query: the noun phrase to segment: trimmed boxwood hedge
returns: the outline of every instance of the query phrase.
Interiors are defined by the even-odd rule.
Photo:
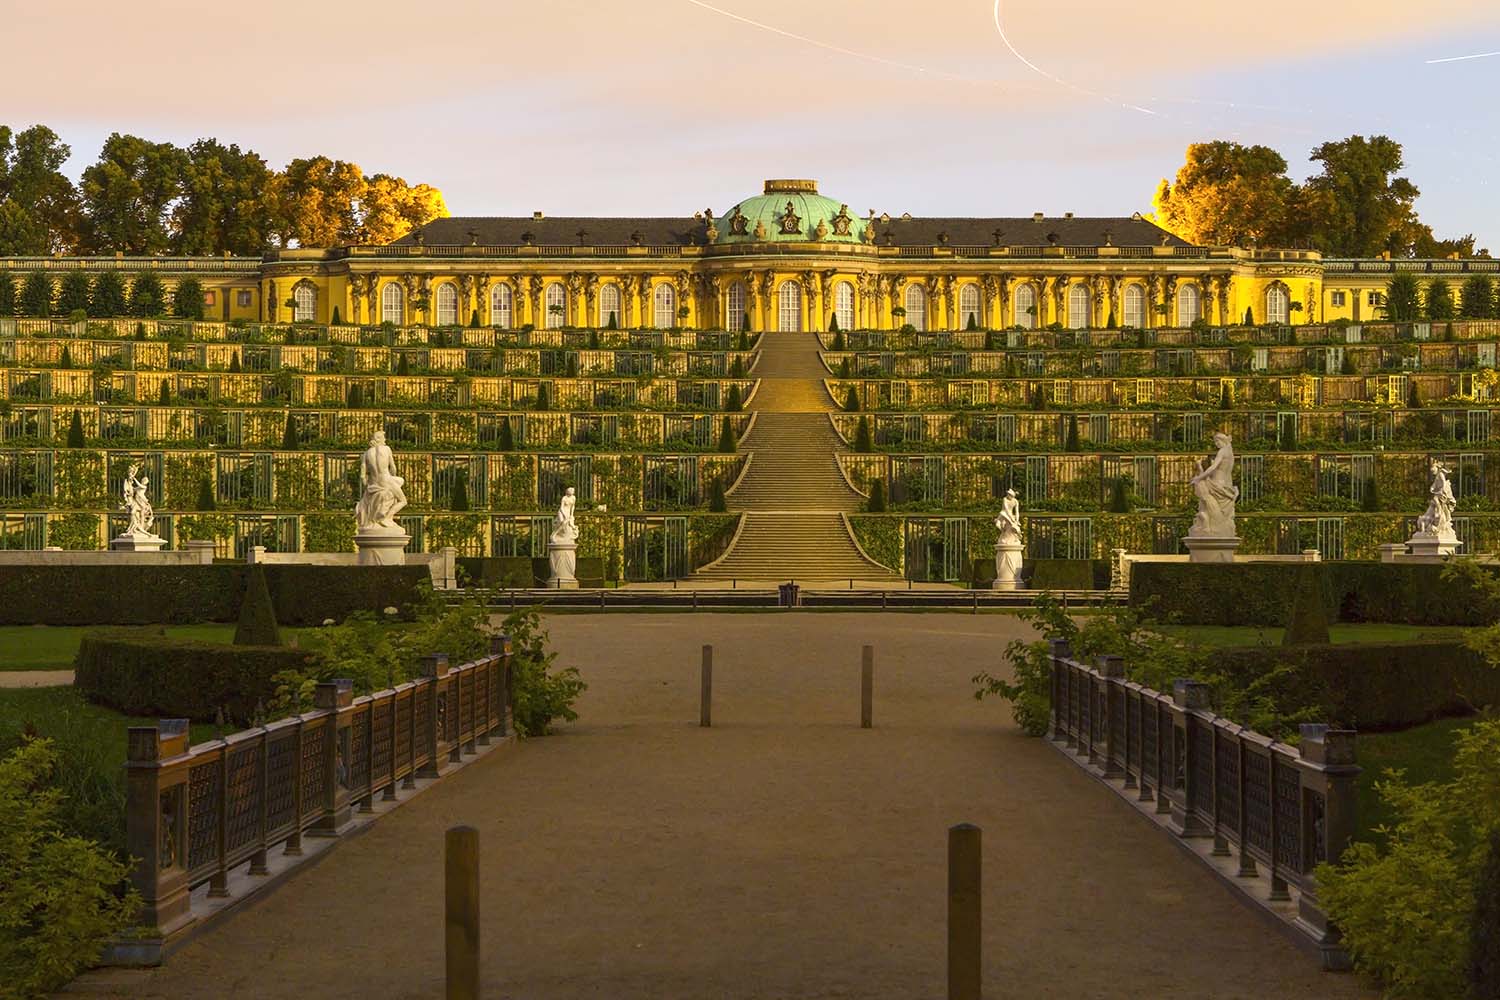
[[[1482,656],[1458,640],[1416,640],[1407,642],[1245,647],[1214,650],[1215,665],[1236,685],[1246,685],[1269,676],[1276,667],[1290,665],[1293,669],[1269,680],[1271,699],[1285,712],[1316,706],[1325,720],[1360,730],[1407,728],[1439,716],[1500,705],[1500,670],[1490,665]]]
[[[244,724],[252,719],[258,703],[268,702],[275,693],[274,675],[282,671],[310,672],[313,652],[283,647],[235,646],[169,638],[157,629],[118,629],[85,634],[75,659],[75,686],[89,699],[130,715],[190,718],[195,721],[212,721],[221,707],[229,723]]]
[[[1107,560],[1068,559],[1038,559],[1028,562],[1028,588],[1034,590],[1083,590],[1108,588],[1109,564]]]
[[[550,574],[550,562],[547,558],[515,557],[461,557],[456,561],[470,586],[506,589],[543,587]],[[602,557],[577,557],[574,575],[582,588],[602,588],[604,581],[604,561]]]
[[[248,568],[245,564],[215,564],[206,566],[116,566],[106,565],[0,566],[0,625],[139,625],[237,621]],[[326,619],[341,620],[356,610],[378,612],[393,605],[409,616],[418,598],[421,584],[431,581],[427,567],[362,567],[295,565],[265,566],[265,574],[279,623],[292,626],[321,624]]]
[[[1285,626],[1301,563],[1192,564],[1144,562],[1131,567],[1130,602],[1137,607],[1149,602],[1152,616],[1182,624]],[[1482,596],[1466,585],[1442,580],[1443,566],[1435,564],[1396,564],[1346,561],[1321,563],[1325,606],[1331,620],[1426,625],[1485,625],[1494,621],[1496,612]]]

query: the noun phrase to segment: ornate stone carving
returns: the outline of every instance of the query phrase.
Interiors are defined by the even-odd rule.
[[[1218,538],[1235,538],[1235,506],[1240,491],[1232,483],[1234,456],[1230,436],[1221,432],[1212,435],[1217,451],[1211,460],[1198,462],[1198,472],[1189,480],[1199,504],[1198,512],[1189,530],[1189,537]]]
[[[404,488],[404,478],[397,476],[392,451],[386,444],[384,431],[376,431],[372,436],[369,447],[362,457],[360,471],[361,497],[354,511],[358,534],[405,534],[393,519],[407,504]]]
[[[781,234],[788,235],[800,234],[802,230],[802,219],[796,214],[793,202],[789,199],[779,220],[779,230]]]
[[[747,234],[748,228],[748,219],[742,212],[737,204],[728,217],[729,229],[731,235],[737,235],[742,236]]]
[[[847,204],[841,204],[839,212],[832,218],[832,231],[835,235],[844,236],[850,236],[853,219],[848,213]]]
[[[764,240],[767,234],[767,231],[763,220],[757,220],[752,234],[754,239],[759,240]]]

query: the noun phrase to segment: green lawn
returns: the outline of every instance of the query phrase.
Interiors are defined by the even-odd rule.
[[[1461,627],[1420,626],[1396,624],[1334,624],[1329,627],[1331,640],[1334,644],[1399,642],[1423,638],[1457,638],[1469,630]],[[1202,645],[1216,647],[1251,646],[1261,644],[1280,644],[1284,630],[1280,627],[1261,628],[1252,626],[1189,626],[1165,625],[1160,627],[1162,632]]]
[[[1375,828],[1392,821],[1394,817],[1383,807],[1374,786],[1391,769],[1403,769],[1407,781],[1414,784],[1451,779],[1455,733],[1475,723],[1478,717],[1439,720],[1398,732],[1360,733],[1356,739],[1357,760],[1363,770],[1358,780],[1357,820],[1359,829],[1358,838],[1364,840],[1380,839],[1373,832]]]
[[[0,626],[0,671],[19,671],[71,669],[82,635],[96,627],[27,626]],[[232,640],[236,626],[231,623],[210,623],[206,624],[165,626],[168,635],[181,638],[227,643]],[[304,630],[283,628],[283,638],[289,638]]]

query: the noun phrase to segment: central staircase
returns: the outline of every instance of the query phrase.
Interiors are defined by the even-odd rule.
[[[744,522],[732,547],[723,557],[692,575],[695,581],[739,580],[765,582],[860,581],[888,584],[896,579],[891,570],[867,559],[855,545],[843,514],[859,510],[863,498],[848,485],[837,464],[836,453],[842,443],[828,419],[833,406],[822,381],[827,373],[818,355],[818,340],[811,334],[763,333],[760,360],[755,372],[761,383],[751,402],[756,422],[742,446],[752,454],[747,472],[726,496],[730,510],[744,512]]]

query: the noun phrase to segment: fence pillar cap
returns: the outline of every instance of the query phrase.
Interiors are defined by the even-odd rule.
[[[422,672],[421,676],[428,677],[441,677],[446,676],[449,670],[447,653],[433,653],[421,657],[419,662]]]
[[[507,656],[511,654],[511,637],[507,634],[492,635],[490,639],[490,650],[493,655],[505,655]]]
[[[1304,723],[1299,726],[1299,751],[1301,758],[1311,763],[1330,765],[1351,765],[1356,763],[1355,741],[1356,735],[1355,730],[1334,729],[1325,724]]]
[[[1096,662],[1099,673],[1105,677],[1119,678],[1125,675],[1124,657],[1114,654],[1106,654],[1098,657]]]
[[[1173,702],[1179,707],[1190,709],[1206,709],[1210,707],[1211,701],[1211,687],[1206,683],[1191,679],[1178,678],[1173,680]]]
[[[337,709],[351,705],[353,698],[353,679],[339,678],[331,681],[318,683],[315,688],[314,697],[314,707],[320,709]]]
[[[1050,639],[1048,642],[1052,656],[1058,658],[1068,658],[1071,654],[1071,647],[1069,642],[1065,639]]]
[[[189,719],[159,719],[156,725],[128,727],[127,761],[152,762],[170,758],[184,753],[188,750],[189,730]]]

